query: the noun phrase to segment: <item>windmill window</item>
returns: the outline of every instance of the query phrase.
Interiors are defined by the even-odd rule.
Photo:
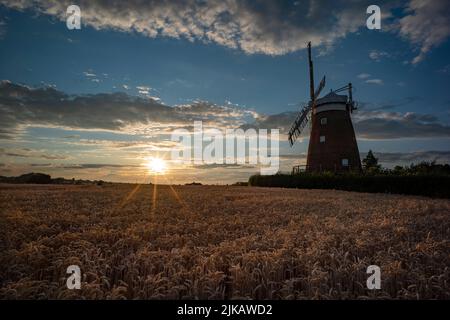
[[[342,166],[346,166],[345,167],[349,166],[349,162],[348,159],[344,158],[343,160],[342,158]]]
[[[320,136],[320,142],[323,143],[325,142],[325,136]]]
[[[321,118],[320,121],[321,125],[326,125],[327,123],[327,118],[325,117]]]

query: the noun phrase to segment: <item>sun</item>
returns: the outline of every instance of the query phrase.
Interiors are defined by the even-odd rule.
[[[166,163],[163,159],[159,158],[150,158],[146,164],[147,167],[151,173],[159,174],[163,174],[166,172],[167,168]]]

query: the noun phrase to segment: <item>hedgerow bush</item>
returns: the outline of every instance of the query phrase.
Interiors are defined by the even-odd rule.
[[[356,174],[352,173],[344,174],[322,173],[307,173],[305,172],[294,175],[286,174],[278,174],[270,176],[255,175],[250,177],[249,182],[249,186],[274,187],[315,189],[333,189],[351,191],[374,193],[393,193],[398,194],[427,196],[441,198],[450,198],[450,176],[446,175],[422,174],[405,174],[401,175],[392,173],[388,174]]]

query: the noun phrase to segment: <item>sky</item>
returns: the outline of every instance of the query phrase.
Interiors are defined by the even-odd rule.
[[[184,1],[18,1],[0,0],[0,175],[10,176],[34,171],[68,178],[131,182],[145,182],[156,178],[148,167],[149,158],[166,158],[167,171],[158,178],[161,182],[174,183],[198,182],[220,184],[246,181],[250,175],[260,171],[255,165],[181,164],[171,161],[171,150],[180,146],[169,136],[174,129],[191,129],[195,120],[202,120],[206,126],[222,130],[233,128],[280,129],[280,171],[289,171],[293,165],[305,164],[308,142],[308,127],[292,149],[288,144],[286,134],[301,107],[309,98],[306,42],[312,41],[316,83],[325,74],[327,82],[324,92],[352,83],[359,108],[352,116],[360,152],[364,156],[371,148],[384,167],[428,161],[450,163],[450,2],[443,0],[377,1],[382,17],[380,30],[371,30],[366,27],[367,8],[373,1],[239,1],[235,0],[215,1],[192,0]],[[81,29],[68,30],[66,8],[76,3],[81,9]]]

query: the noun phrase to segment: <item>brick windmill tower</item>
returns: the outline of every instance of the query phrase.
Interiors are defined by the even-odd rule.
[[[311,56],[311,44],[309,41],[308,46],[310,84],[310,102],[303,107],[293,124],[289,132],[289,140],[291,147],[308,122],[311,121],[311,130],[308,150],[306,170],[311,172],[326,171],[340,172],[345,171],[361,171],[361,165],[359,152],[351,119],[351,113],[356,109],[355,104],[352,98],[352,83],[333,91],[319,99],[318,97],[325,85],[325,76],[321,81],[318,88],[314,92],[314,81],[313,64]],[[300,166],[293,167],[293,174],[300,170]],[[344,91],[348,91],[348,95],[337,94]]]

